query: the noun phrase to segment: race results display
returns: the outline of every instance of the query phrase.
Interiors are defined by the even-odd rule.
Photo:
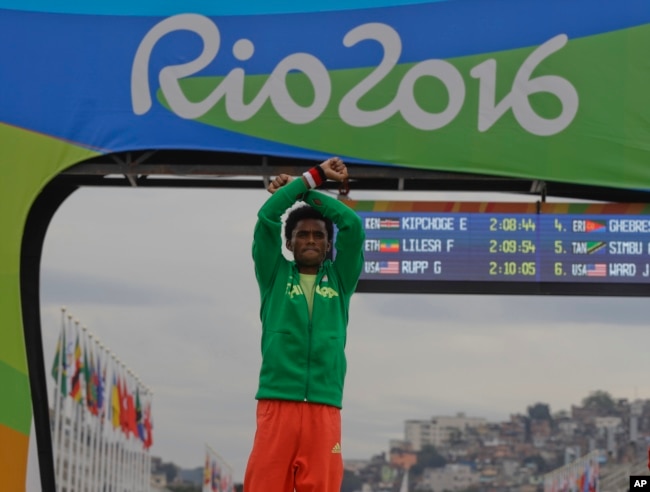
[[[372,292],[458,292],[477,293],[591,295],[650,295],[650,205],[638,204],[424,202],[353,201],[349,203],[362,219],[366,235],[364,246],[365,260],[358,290]]]

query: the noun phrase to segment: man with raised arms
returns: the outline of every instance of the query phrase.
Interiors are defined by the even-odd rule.
[[[340,413],[346,369],[345,347],[349,304],[362,269],[364,232],[359,216],[345,204],[325,194],[313,190],[329,179],[342,182],[348,178],[347,168],[339,158],[333,157],[295,179],[285,174],[278,175],[267,188],[272,195],[260,209],[254,233],[253,256],[261,300],[262,338],[261,342],[262,360],[257,395],[257,428],[244,479],[244,491],[251,492],[340,492],[343,474]],[[286,259],[282,253],[281,218],[291,207],[284,226],[284,244],[293,255],[293,261]],[[335,259],[328,259],[334,235],[333,224],[337,227]],[[293,208],[301,200],[304,204]]]

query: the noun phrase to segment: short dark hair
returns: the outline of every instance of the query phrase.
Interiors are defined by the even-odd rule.
[[[327,236],[328,242],[332,240],[334,234],[333,223],[330,219],[324,217],[322,213],[309,205],[302,205],[291,210],[288,215],[285,222],[285,238],[288,242],[291,239],[293,231],[299,221],[306,219],[322,220],[325,224],[328,237]]]

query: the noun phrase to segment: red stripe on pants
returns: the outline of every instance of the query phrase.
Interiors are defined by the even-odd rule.
[[[295,492],[332,492],[340,492],[343,475],[343,464],[340,450],[341,432],[340,408],[327,405],[304,402],[277,400],[259,400],[257,406],[257,428],[244,479],[244,492]]]

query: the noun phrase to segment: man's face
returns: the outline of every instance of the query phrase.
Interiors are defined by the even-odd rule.
[[[286,247],[293,252],[294,258],[298,266],[312,270],[312,273],[316,273],[331,247],[331,243],[328,239],[326,227],[324,221],[316,219],[304,219],[299,221],[292,233],[291,239],[287,241]]]

